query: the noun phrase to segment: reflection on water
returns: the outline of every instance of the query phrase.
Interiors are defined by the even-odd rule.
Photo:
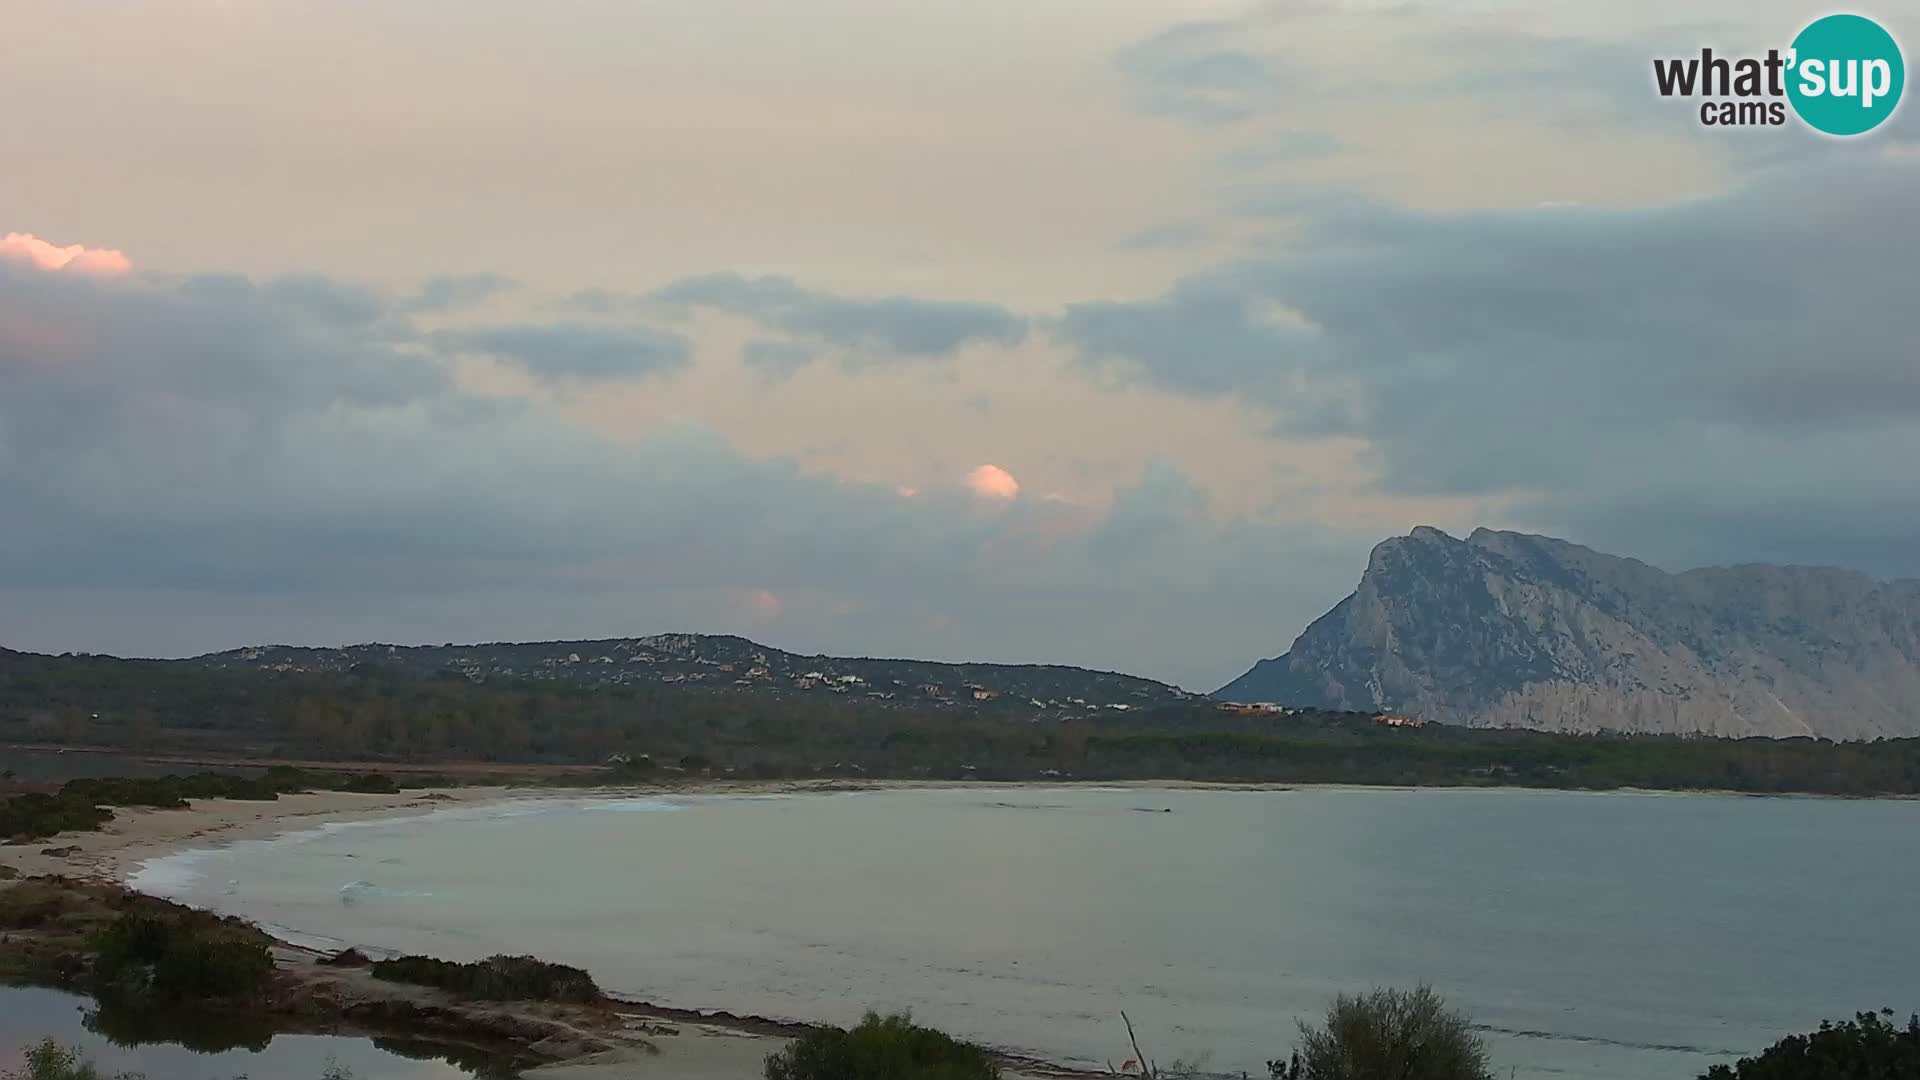
[[[0,1071],[19,1066],[24,1049],[46,1037],[79,1049],[107,1074],[135,1070],[147,1080],[226,1080],[241,1077],[318,1080],[330,1071],[360,1080],[512,1080],[516,1071],[484,1052],[406,1039],[373,1039],[352,1036],[276,1034],[264,1018],[239,1015],[137,1010],[57,991],[0,985]]]
[[[101,998],[83,1018],[84,1027],[119,1047],[173,1044],[201,1054],[219,1054],[231,1051],[262,1052],[270,1046],[276,1032],[268,1017],[245,1014],[225,1014],[215,1017],[199,1011],[179,1009],[148,1009],[127,1005],[112,998]]]

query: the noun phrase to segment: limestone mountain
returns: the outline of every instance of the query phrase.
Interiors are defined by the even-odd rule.
[[[1852,571],[1821,567],[1746,565],[1671,572],[1550,537],[1478,529],[1463,541],[1428,526],[1378,544],[1355,591],[1306,629],[1285,655],[1263,661],[1216,693],[1224,699],[1346,709],[1395,711],[1447,723],[1570,731],[1608,730],[1869,739],[1878,736],[1920,735],[1920,579],[1878,581]]]

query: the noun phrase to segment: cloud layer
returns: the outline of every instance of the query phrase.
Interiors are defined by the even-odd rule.
[[[429,337],[434,346],[444,352],[487,356],[519,368],[538,378],[552,380],[574,379],[599,380],[636,377],[670,372],[688,365],[692,347],[685,336],[643,327],[617,327],[576,323],[541,325],[498,325],[439,330]]]
[[[1282,256],[1245,261],[1189,276],[1157,300],[1072,305],[1053,327],[1091,369],[1189,396],[1231,396],[1264,404],[1281,434],[1358,438],[1371,447],[1383,490],[1406,495],[1513,495],[1521,517],[1623,550],[1684,562],[1744,557],[1851,562],[1882,573],[1920,574],[1920,500],[1889,498],[1904,483],[1896,462],[1920,457],[1920,317],[1907,299],[1920,216],[1906,195],[1920,184],[1920,163],[1895,154],[1768,171],[1726,196],[1640,210],[1560,208],[1429,216],[1380,206],[1333,208],[1310,218],[1301,239]]]
[[[1027,321],[1022,317],[998,305],[897,296],[847,297],[801,287],[791,279],[779,276],[748,277],[728,271],[680,279],[654,292],[649,299],[664,304],[708,309],[743,317],[803,340],[837,348],[846,366],[854,368],[901,359],[923,359],[950,355],[968,344],[1016,345],[1027,335]],[[791,360],[800,354],[788,351],[782,359]],[[762,360],[771,355],[762,347]],[[789,342],[795,350],[806,346]]]
[[[442,353],[481,350],[534,372],[639,375],[659,368],[657,341],[541,328],[419,332],[399,297],[323,278],[84,278],[0,264],[0,497],[12,524],[0,536],[0,636],[52,648],[71,632],[87,647],[176,654],[252,640],[328,641],[358,635],[438,640],[693,629],[754,631],[796,648],[1092,663],[1209,685],[1234,673],[1254,640],[1268,637],[1275,606],[1305,611],[1335,598],[1357,540],[1334,532],[1221,524],[1162,466],[1107,515],[1024,496],[1007,471],[984,465],[963,482],[902,497],[891,488],[807,473],[781,458],[749,458],[700,425],[673,425],[627,441],[592,433],[549,404],[466,389]],[[1258,570],[1282,546],[1313,570],[1281,580]],[[981,496],[1002,509],[980,514]]]

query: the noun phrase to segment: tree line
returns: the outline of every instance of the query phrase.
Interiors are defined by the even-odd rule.
[[[1125,711],[1040,709],[1024,715],[816,693],[694,689],[654,684],[595,687],[507,681],[476,683],[453,672],[425,676],[364,666],[342,673],[207,671],[164,662],[7,654],[0,657],[0,742],[103,746],[130,750],[367,762],[601,763],[622,759],[629,771],[678,769],[764,778],[842,776],[1023,780],[1152,778],[1231,781],[1682,789],[1845,795],[1920,794],[1920,738],[1844,744],[1823,740],[1608,734],[1588,735],[1449,727],[1386,728],[1362,714],[1316,711],[1249,716],[1222,713],[1206,700]]]

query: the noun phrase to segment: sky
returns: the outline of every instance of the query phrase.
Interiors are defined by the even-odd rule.
[[[1800,126],[1716,130],[1652,89],[1651,58],[1782,46],[1820,10],[1776,2],[981,0],[960,4],[745,0],[0,0],[0,646],[170,657],[250,644],[431,643],[719,631],[801,652],[1081,664],[1210,690],[1271,655],[1355,586],[1373,544],[1419,525],[1540,531],[1672,569],[1747,561],[1844,565],[1880,577],[1920,575],[1919,112],[1910,102],[1871,135],[1835,140]],[[1883,1],[1872,13],[1915,53],[1920,3]]]

